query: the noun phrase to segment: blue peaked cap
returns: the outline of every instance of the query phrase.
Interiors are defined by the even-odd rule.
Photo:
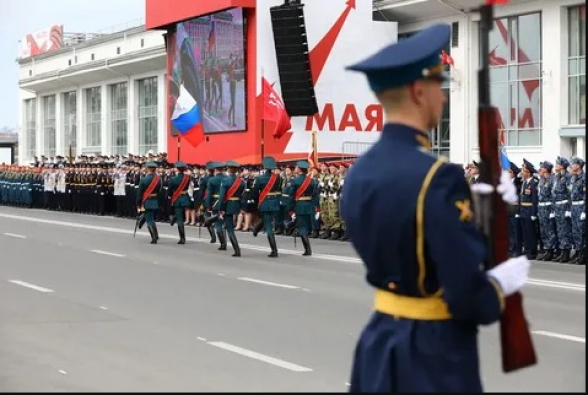
[[[365,73],[371,88],[375,93],[407,85],[418,80],[428,78],[434,78],[445,81],[444,66],[441,61],[441,50],[448,46],[452,30],[448,24],[436,24],[404,40],[389,45],[370,57],[354,65],[347,67],[348,70],[357,71]]]
[[[263,168],[270,170],[276,169],[277,168],[277,164],[274,158],[269,156],[263,158],[262,163]]]

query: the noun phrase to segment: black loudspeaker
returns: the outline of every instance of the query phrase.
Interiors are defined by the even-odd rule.
[[[311,116],[317,113],[318,109],[310,65],[308,45],[303,8],[303,4],[287,4],[270,8],[272,24],[282,96],[287,112],[290,116]]]

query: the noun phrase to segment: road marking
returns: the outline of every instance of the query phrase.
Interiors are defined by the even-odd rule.
[[[68,373],[64,370],[59,369],[61,370],[57,371],[62,374],[66,375]]]
[[[248,357],[254,359],[270,364],[292,371],[297,372],[308,372],[312,371],[312,369],[285,361],[262,354],[249,350],[236,346],[223,342],[208,342],[208,344],[216,347]]]
[[[527,284],[539,286],[557,288],[585,292],[587,287],[583,284],[563,282],[554,281],[538,279],[529,279]]]
[[[345,383],[346,386],[351,386],[351,384],[349,383]]]
[[[27,237],[23,235],[16,234],[10,233],[4,233],[4,235],[9,237],[22,239],[26,239]]]
[[[272,282],[261,280],[245,277],[239,277],[236,279],[243,281],[251,282],[270,286],[283,288],[290,289],[300,289],[300,287],[284,284]]]
[[[107,310],[107,308],[103,306],[98,307],[103,310]]]
[[[201,337],[197,337],[198,340],[206,342],[207,340],[205,338]]]
[[[73,228],[92,230],[104,232],[130,235],[134,234],[132,230],[70,222],[60,221],[8,214],[0,213],[0,217],[16,220],[54,225]],[[564,289],[585,292],[585,285],[582,284],[550,281],[538,279],[530,279],[529,284],[536,286]],[[339,255],[319,254],[315,254],[306,258],[349,263],[361,265],[363,261],[356,257],[348,257]],[[271,250],[267,247],[256,245],[240,244],[241,248],[245,250],[249,250],[267,252]],[[209,238],[198,238],[186,237],[188,241],[210,245]],[[280,249],[280,254],[285,255],[300,255],[301,251],[284,249]],[[164,239],[177,240],[177,235],[172,235],[160,234],[160,239]],[[137,236],[150,237],[148,234],[138,233]],[[36,210],[40,212],[46,212],[43,210]],[[91,217],[96,218],[104,219],[101,217]]]
[[[549,337],[558,338],[564,340],[572,341],[576,342],[585,343],[585,338],[575,336],[556,333],[553,332],[536,330],[537,331],[532,331],[533,334],[545,336]]]
[[[125,257],[125,255],[118,254],[105,251],[97,250],[91,250],[91,252],[98,254],[110,256],[122,258],[123,257]]]
[[[54,292],[53,290],[25,282],[18,280],[8,280],[12,283],[35,290],[41,292],[46,293],[50,293]]]

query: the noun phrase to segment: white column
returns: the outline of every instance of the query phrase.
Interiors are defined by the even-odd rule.
[[[586,138],[584,137],[578,137],[577,140],[577,156],[585,160],[586,160],[586,145],[585,147],[586,142]]]
[[[556,2],[546,2],[542,14],[542,68],[543,72],[542,97],[542,147],[541,152],[542,156],[551,161],[555,160],[555,156],[559,155],[562,150],[562,140],[559,136],[558,132],[562,124],[567,124],[567,69],[566,65],[567,29],[562,29],[562,21],[566,21],[567,9]],[[561,56],[555,56],[554,48],[560,48]]]
[[[67,158],[68,152],[64,145],[65,143],[63,123],[62,96],[61,92],[55,92],[55,121],[56,139],[55,143],[56,151],[56,157],[58,154]]]
[[[35,101],[36,105],[36,155],[40,160],[41,155],[45,155],[44,148],[44,138],[43,134],[44,128],[43,129],[42,104],[42,98],[38,94]]]
[[[110,99],[108,93],[108,87],[105,83],[101,85],[101,146],[100,155],[109,155],[111,151],[110,130],[109,120],[110,118],[109,113],[110,103]]]
[[[165,72],[158,74],[158,84],[157,88],[158,94],[158,143],[157,148],[158,152],[167,152],[167,113],[166,80],[166,76]]]
[[[139,138],[138,133],[139,133],[138,122],[138,95],[137,80],[133,78],[129,78],[128,85],[127,119],[128,135],[127,133],[128,143],[127,152],[124,154],[131,153],[138,153]]]
[[[77,133],[76,137],[77,141],[76,157],[82,154],[83,150],[86,146],[86,109],[85,90],[79,87],[76,91],[76,113]]]
[[[167,123],[166,121],[168,116],[167,111],[166,82],[165,73],[160,73],[157,77],[158,106],[158,123],[157,121],[158,129],[158,139],[157,152],[167,152]]]
[[[26,111],[25,100],[23,99],[21,94],[19,94],[20,106],[19,104],[20,114],[20,130],[18,134],[18,163],[21,165],[27,165],[32,158],[28,158],[27,153],[28,142],[29,138],[28,133],[26,126]]]

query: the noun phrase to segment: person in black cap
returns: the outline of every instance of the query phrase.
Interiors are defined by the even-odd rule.
[[[540,178],[538,184],[538,210],[539,232],[542,246],[542,250],[536,259],[546,261],[551,261],[555,255],[555,251],[558,245],[555,221],[555,214],[553,204],[553,173],[552,175],[553,164],[548,161],[540,162]]]
[[[584,160],[578,157],[574,157],[570,159],[572,172],[571,183],[572,185],[570,194],[571,202],[571,212],[572,234],[574,243],[575,255],[571,258],[571,263],[586,265],[585,244],[586,246],[585,235],[585,211],[586,189],[586,182],[585,175],[583,168],[585,164]]]
[[[178,161],[174,166],[177,172],[175,176],[170,178],[168,182],[168,194],[170,198],[169,204],[174,210],[174,214],[170,221],[170,226],[177,222],[180,239],[178,243],[182,245],[186,243],[185,232],[185,209],[191,205],[191,201],[188,194],[190,179],[190,174],[186,173],[187,166],[184,162]]]
[[[153,162],[146,162],[147,175],[139,182],[136,198],[136,204],[138,213],[145,212],[145,218],[151,237],[151,244],[156,244],[159,238],[155,220],[155,214],[159,207],[158,196],[162,189],[162,181],[160,176],[156,173],[157,165]]]
[[[537,236],[535,226],[537,220],[538,204],[538,193],[537,182],[534,175],[536,171],[533,165],[525,159],[523,159],[522,183],[520,197],[520,207],[519,212],[522,231],[524,251],[529,260],[534,260],[537,256]]]
[[[239,167],[237,163],[233,161],[226,162],[227,170],[227,175],[222,179],[219,197],[221,204],[221,210],[220,215],[224,222],[225,228],[234,251],[233,257],[241,257],[241,251],[235,234],[234,221],[235,217],[241,212],[241,197],[247,185],[241,177],[237,177],[236,173]]]
[[[570,261],[572,245],[573,244],[571,222],[571,196],[570,192],[571,180],[571,174],[567,171],[570,164],[567,158],[558,156],[555,165],[555,173],[553,190],[555,222],[559,245],[559,255],[553,258],[554,262],[566,263]]]
[[[215,162],[210,161],[205,164],[205,166],[207,173],[199,179],[199,195],[198,199],[202,204],[204,212],[204,218],[208,218],[212,215],[212,211],[207,209],[209,208],[206,205],[206,200],[209,194],[208,185],[209,180],[214,177],[215,167]],[[210,243],[214,244],[217,240],[215,231],[212,226],[212,224],[206,227],[209,232],[211,238]]]
[[[341,210],[351,242],[366,266],[368,283],[376,289],[374,303],[375,311],[361,335],[354,353],[350,392],[482,392],[478,360],[477,327],[499,321],[504,307],[504,297],[516,292],[527,282],[530,264],[526,257],[511,258],[487,272],[480,268],[488,254],[486,240],[473,219],[471,191],[461,167],[432,156],[427,132],[437,126],[446,101],[442,88],[444,66],[440,59],[441,50],[449,44],[451,27],[445,24],[437,24],[388,47],[349,68],[366,74],[370,86],[383,107],[386,122],[379,140],[358,159],[345,178],[345,193],[341,201]],[[516,193],[510,180],[503,175],[498,190],[505,201],[516,200]]]
[[[507,205],[509,225],[509,256],[516,257],[522,255],[522,231],[519,218],[520,218],[519,207],[520,209],[520,195],[518,200],[512,204]],[[520,176],[521,170],[517,165],[510,161],[509,173],[516,191],[519,191],[522,183]]]
[[[274,258],[278,258],[278,251],[274,231],[274,224],[277,212],[280,210],[280,205],[281,185],[282,181],[280,176],[273,171],[277,168],[276,160],[272,157],[265,157],[262,161],[263,167],[266,171],[258,176],[255,180],[253,186],[253,194],[256,199],[260,215],[262,220],[255,227],[252,234],[255,238],[264,226],[267,235],[271,250],[269,257]]]

